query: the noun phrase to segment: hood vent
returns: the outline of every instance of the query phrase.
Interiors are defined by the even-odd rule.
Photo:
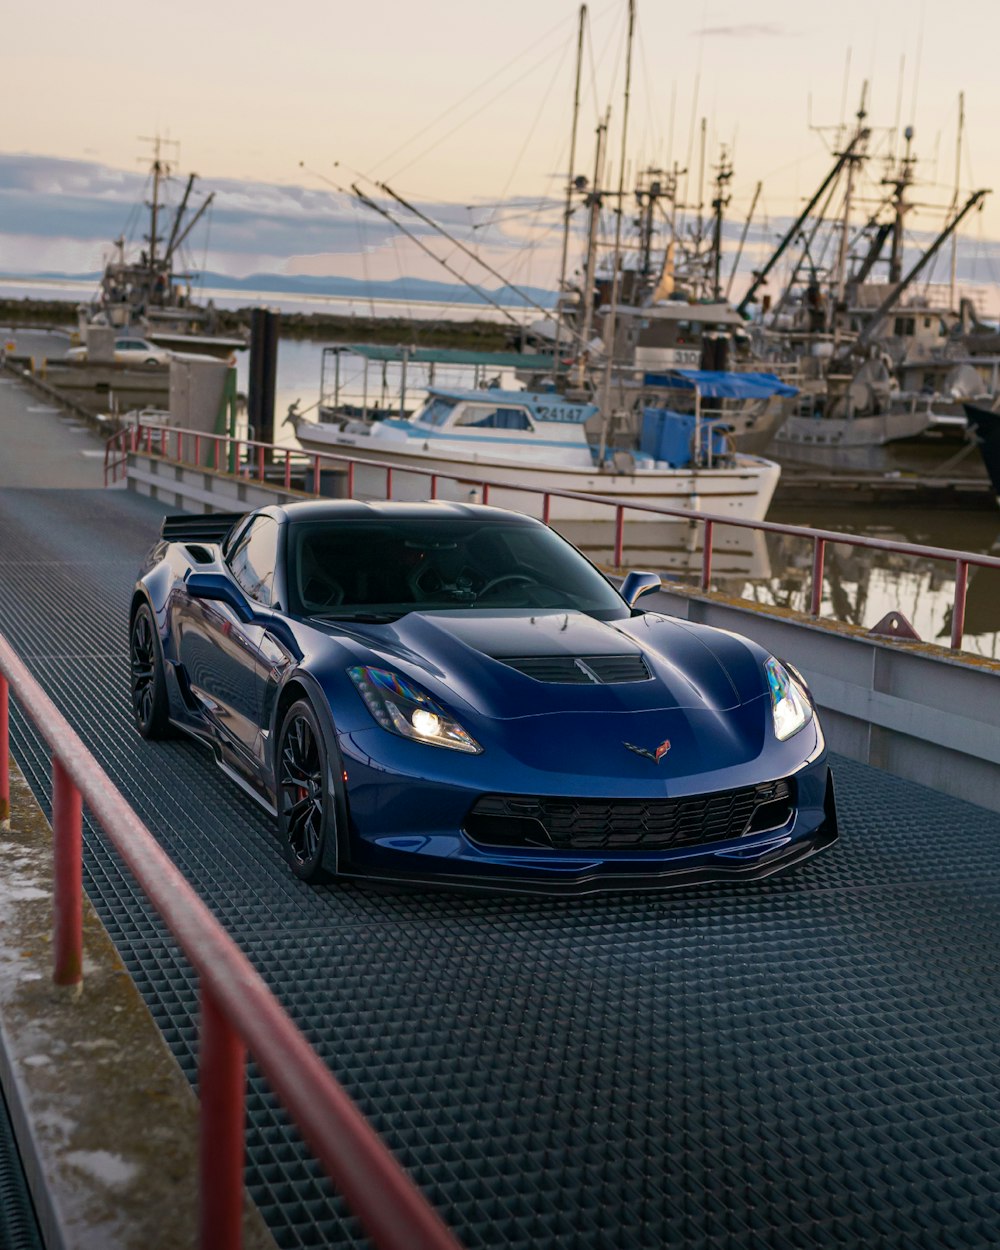
[[[636,653],[620,655],[605,655],[576,657],[563,655],[550,656],[497,657],[501,662],[526,676],[542,682],[564,684],[614,684],[649,680],[651,675],[642,656]]]

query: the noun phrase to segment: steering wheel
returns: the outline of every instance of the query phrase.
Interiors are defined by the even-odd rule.
[[[303,595],[312,604],[318,607],[330,607],[340,605],[344,599],[344,590],[340,584],[313,573],[308,579],[303,589]]]
[[[510,573],[495,577],[486,583],[477,594],[477,601],[503,585],[517,583],[529,585],[541,585],[536,578],[526,574],[518,573]]]

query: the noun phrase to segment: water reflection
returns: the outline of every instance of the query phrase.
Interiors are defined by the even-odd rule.
[[[900,611],[924,640],[950,644],[955,581],[953,563],[835,544],[827,548],[821,614],[868,630],[891,611]],[[719,526],[713,544],[712,581],[714,589],[758,603],[808,612],[811,596],[813,546],[807,539]],[[1000,555],[1000,524],[995,516],[952,513],[940,518],[893,512],[889,523],[884,512],[876,511],[870,517],[855,512],[843,517],[826,515],[823,526],[882,538]],[[664,525],[626,525],[625,568],[648,568],[688,584],[698,584],[702,565],[702,526],[672,522]],[[971,568],[969,577],[964,650],[992,658],[1000,658],[1000,570]],[[581,523],[560,526],[561,532],[597,562],[607,566],[613,563],[614,534],[612,524]],[[775,519],[788,524],[816,524],[815,519],[788,515],[787,509]]]

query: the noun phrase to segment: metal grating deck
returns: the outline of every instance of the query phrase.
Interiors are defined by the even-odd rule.
[[[537,1250],[806,1250],[811,1247],[981,1248],[1000,1244],[1000,817],[855,764],[841,761],[837,773],[842,839],[832,851],[778,881],[660,895],[552,901],[310,888],[290,877],[264,814],[221,775],[195,743],[146,744],[132,732],[127,708],[125,612],[137,561],[155,534],[162,508],[122,492],[0,491],[0,625],[150,827],[213,908],[466,1246]],[[194,1080],[196,995],[192,974],[97,834],[87,831],[87,888],[185,1072]],[[249,1099],[248,1184],[282,1248],[365,1244],[255,1074]],[[15,751],[39,795],[48,785],[44,751],[14,713]]]
[[[0,1091],[0,1250],[43,1250],[43,1245],[24,1171],[4,1097]]]

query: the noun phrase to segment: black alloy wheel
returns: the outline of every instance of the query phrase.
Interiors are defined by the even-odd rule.
[[[130,636],[130,676],[132,707],[137,730],[143,738],[154,739],[170,736],[169,703],[159,640],[152,612],[148,604],[142,603],[134,616]]]
[[[277,799],[279,832],[286,857],[292,870],[300,879],[314,883],[329,880],[331,875],[323,866],[325,847],[334,845],[336,834],[336,796],[332,791],[327,749],[322,731],[312,707],[308,700],[300,700],[290,707],[282,723],[279,739],[277,762]]]

